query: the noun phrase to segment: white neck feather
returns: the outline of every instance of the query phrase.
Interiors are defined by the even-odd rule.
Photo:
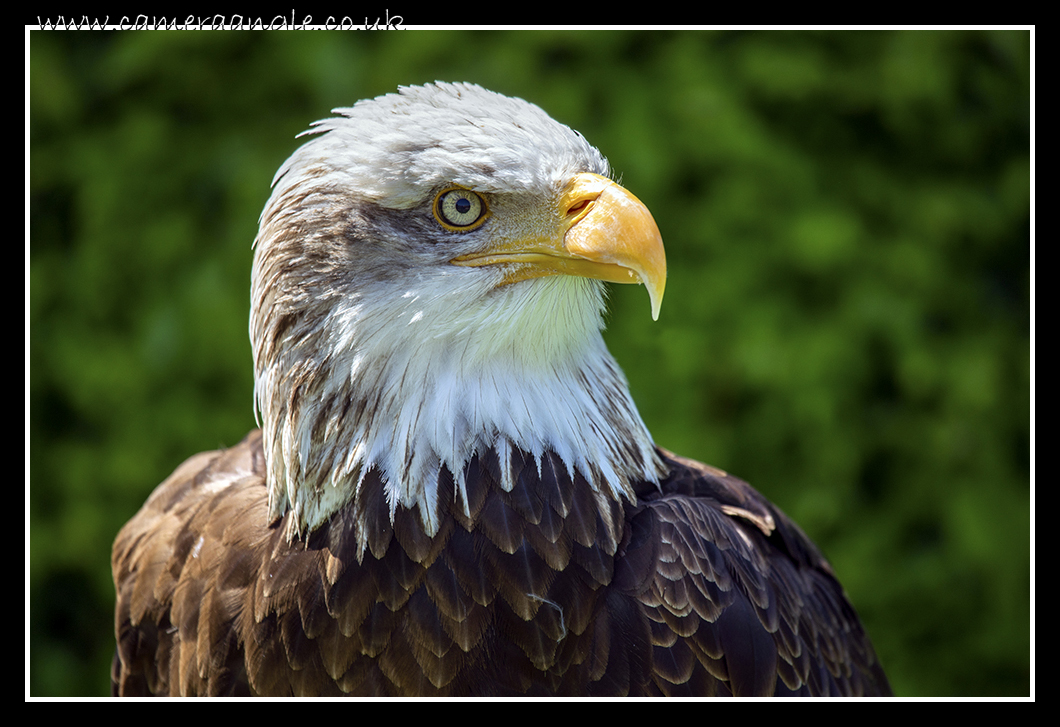
[[[439,524],[438,480],[444,466],[452,475],[458,501],[467,512],[464,468],[477,453],[517,448],[537,458],[549,450],[598,490],[614,498],[632,498],[631,482],[659,480],[660,467],[651,439],[628,392],[628,385],[600,336],[603,284],[581,278],[556,277],[487,290],[495,283],[477,271],[454,268],[451,274],[466,276],[463,286],[438,278],[383,309],[368,304],[372,293],[335,305],[305,349],[290,345],[274,363],[259,370],[256,384],[258,404],[262,411],[272,514],[276,517],[291,508],[298,532],[312,531],[354,496],[373,466],[381,475],[392,516],[398,506],[417,510],[426,533],[434,535]],[[323,341],[326,353],[315,350]]]

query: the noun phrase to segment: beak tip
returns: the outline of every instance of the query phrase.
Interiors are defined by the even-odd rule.
[[[652,314],[653,321],[658,321],[661,308],[662,299],[662,295],[661,291],[657,292],[653,289],[649,287],[649,292]]]

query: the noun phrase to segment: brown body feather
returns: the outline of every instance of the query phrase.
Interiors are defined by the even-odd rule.
[[[795,525],[747,484],[718,470],[659,451],[671,472],[660,487],[645,482],[634,505],[599,495],[547,455],[541,466],[518,453],[507,463],[492,455],[472,459],[467,474],[471,515],[451,505],[436,536],[427,537],[415,515],[399,507],[393,525],[379,486],[361,487],[363,495],[307,537],[288,542],[284,517],[269,523],[261,434],[257,430],[232,449],[197,455],[178,467],[119,534],[113,550],[118,648],[113,667],[114,692],[123,695],[348,695],[352,696],[665,695],[886,695],[890,690],[869,640],[824,558]],[[358,563],[357,529],[368,528],[368,550]],[[508,493],[499,486],[502,467],[510,467],[516,486]],[[441,502],[453,502],[451,482],[441,482]]]

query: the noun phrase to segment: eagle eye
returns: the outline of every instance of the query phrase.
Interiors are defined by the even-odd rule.
[[[448,188],[439,193],[434,202],[433,212],[436,219],[442,226],[451,231],[467,231],[476,228],[483,223],[489,214],[485,200],[479,195],[473,191],[461,188]]]

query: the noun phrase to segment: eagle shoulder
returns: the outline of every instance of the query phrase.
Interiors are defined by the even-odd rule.
[[[654,682],[666,695],[734,694],[747,696],[788,695],[849,696],[890,695],[890,688],[869,639],[827,561],[797,525],[747,483],[719,469],[658,449],[671,473],[658,485],[638,489],[638,505],[629,513],[627,534],[616,563],[614,587],[635,601],[647,618],[651,629]]]
[[[267,538],[267,499],[260,431],[254,431],[233,448],[201,453],[190,457],[156,488],[140,510],[120,531],[112,549],[112,570],[116,591],[115,627],[118,644],[112,670],[112,689],[116,695],[185,694],[248,694],[242,654],[235,637],[234,623],[243,615],[245,590],[254,577],[254,565],[247,554],[264,549],[265,542],[244,542],[247,534],[257,534],[262,541]],[[263,524],[259,528],[247,528],[248,523]]]

